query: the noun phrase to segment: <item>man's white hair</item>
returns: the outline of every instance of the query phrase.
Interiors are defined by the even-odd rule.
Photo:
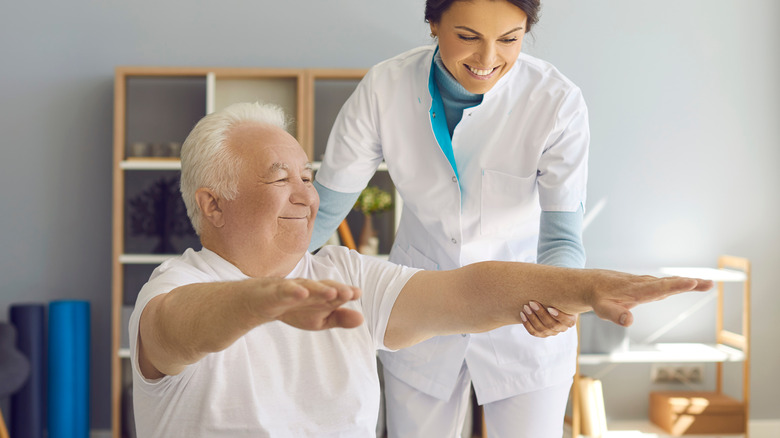
[[[238,175],[241,163],[239,159],[227,145],[227,140],[231,129],[237,125],[248,122],[267,124],[286,129],[287,119],[282,108],[272,104],[248,103],[236,103],[202,118],[192,130],[183,144],[181,151],[181,178],[180,189],[192,226],[199,236],[202,230],[201,226],[202,214],[196,202],[195,193],[200,188],[209,188],[219,197],[226,200],[234,200],[238,194]]]

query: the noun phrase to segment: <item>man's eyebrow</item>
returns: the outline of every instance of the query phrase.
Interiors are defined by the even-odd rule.
[[[287,163],[279,162],[275,162],[267,169],[267,174],[272,174],[282,172],[288,172],[290,168]],[[313,172],[313,166],[311,162],[306,162],[303,167],[307,171]]]
[[[262,177],[269,177],[275,174],[288,171],[289,167],[285,163],[279,162],[275,162],[268,167],[264,172],[259,175]]]
[[[467,30],[465,31],[471,32],[479,36],[484,36],[479,32],[466,26],[455,26],[456,29]],[[523,26],[519,26],[500,35],[501,38],[519,30],[523,30]]]
[[[274,172],[281,171],[285,171],[289,169],[289,166],[285,163],[279,162],[275,162],[269,167],[269,171]]]

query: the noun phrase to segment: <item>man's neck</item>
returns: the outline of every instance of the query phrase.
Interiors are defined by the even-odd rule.
[[[267,251],[257,250],[250,250],[230,248],[213,239],[209,239],[204,237],[201,241],[202,246],[210,250],[238,268],[246,275],[253,278],[274,277],[285,277],[291,273],[306,253],[296,254],[287,253],[283,254],[271,254]]]

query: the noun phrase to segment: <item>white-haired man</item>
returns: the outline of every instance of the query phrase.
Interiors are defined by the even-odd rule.
[[[373,437],[380,398],[375,357],[376,349],[399,349],[438,335],[487,331],[503,325],[521,323],[521,308],[531,300],[573,315],[593,308],[600,317],[625,325],[632,323],[630,307],[684,291],[710,289],[712,282],[694,279],[638,277],[611,271],[566,269],[510,262],[484,262],[449,271],[428,272],[392,264],[339,247],[324,247],[316,256],[306,252],[319,201],[312,184],[312,169],[302,148],[284,129],[284,114],[273,105],[237,104],[202,118],[182,147],[182,191],[188,213],[204,247],[199,252],[191,249],[159,266],[140,293],[130,323],[135,415],[139,437]]]

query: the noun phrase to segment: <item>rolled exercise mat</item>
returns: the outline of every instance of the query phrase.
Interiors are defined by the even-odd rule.
[[[32,304],[12,304],[9,309],[9,320],[16,327],[17,333],[16,343],[18,350],[27,357],[30,365],[30,374],[25,384],[15,393],[11,397],[10,436],[19,437],[42,438],[45,421],[46,400],[44,391],[46,366],[45,361],[45,304],[30,303]]]
[[[89,367],[90,345],[90,307],[87,301],[68,300],[51,302],[49,306],[48,371],[48,438],[89,438]]]

